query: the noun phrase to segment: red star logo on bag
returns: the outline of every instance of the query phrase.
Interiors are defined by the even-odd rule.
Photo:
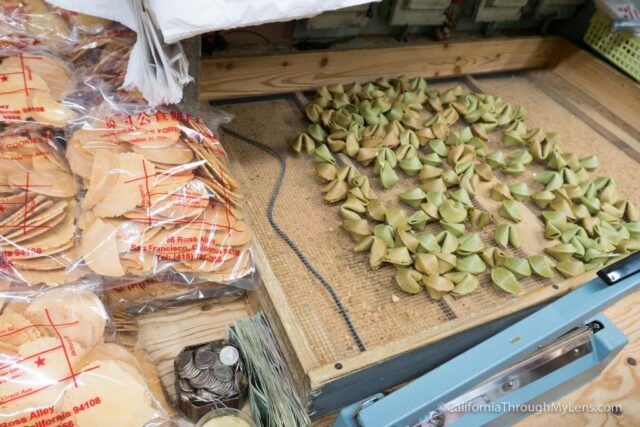
[[[0,78],[0,80],[4,82],[8,81],[8,76],[6,75],[2,75]]]
[[[46,359],[40,357],[39,356],[35,362],[34,362],[37,366],[38,368],[43,366],[45,365],[45,361]]]

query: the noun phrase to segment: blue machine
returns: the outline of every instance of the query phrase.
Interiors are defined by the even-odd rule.
[[[627,337],[600,312],[604,309],[640,287],[640,251],[598,272],[597,278],[549,304],[527,317],[401,388],[387,395],[378,394],[344,408],[334,423],[334,427],[449,426],[509,425],[534,412],[549,409],[555,400],[596,377],[628,342]]]

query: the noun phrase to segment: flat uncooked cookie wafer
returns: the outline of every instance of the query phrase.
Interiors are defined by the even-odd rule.
[[[83,178],[88,179],[91,173],[93,162],[93,156],[89,153],[82,149],[80,141],[76,138],[74,133],[74,137],[68,142],[66,152],[66,157],[73,172]]]
[[[26,342],[35,340],[41,337],[40,331],[33,327],[33,323],[26,318],[22,314],[14,312],[12,309],[5,309],[0,315],[0,335],[2,335],[2,342],[15,346],[19,346]]]
[[[237,182],[229,173],[226,167],[219,161],[218,156],[202,145],[187,140],[185,142],[190,149],[192,149],[199,159],[204,160],[204,163],[201,167],[203,173],[230,190],[231,191],[238,186]]]
[[[75,181],[71,175],[56,168],[57,169],[42,167],[36,170],[35,165],[32,171],[21,169],[14,170],[9,176],[9,183],[16,188],[27,189],[31,192],[45,195],[53,197],[67,198],[74,197],[76,192]],[[42,162],[38,163],[42,166],[45,166]],[[47,159],[46,163],[51,164]]]
[[[117,170],[119,163],[117,155],[107,150],[98,150],[94,158],[89,179],[90,184],[87,189],[85,196],[82,202],[83,209],[91,209],[101,202],[105,198],[107,194],[113,190],[117,183],[118,179],[118,174],[113,172]]]
[[[149,147],[143,147],[135,144],[131,147],[133,151],[143,156],[147,159],[155,163],[170,165],[179,165],[189,163],[193,158],[193,152],[189,149],[180,144],[176,144],[168,147],[159,148]]]
[[[66,200],[59,200],[51,205],[48,209],[41,211],[35,215],[28,214],[23,226],[24,230],[15,230],[4,234],[7,239],[13,241],[12,238],[19,235],[26,235],[27,233],[35,228],[46,228],[45,224],[51,220],[61,216],[65,216],[69,214],[67,208],[70,203]]]
[[[208,206],[210,196],[206,188],[199,179],[191,179],[180,186],[176,188],[168,188],[163,185],[154,186],[151,201],[151,208],[146,214],[154,218],[172,220],[181,223],[190,218],[194,218],[200,215]]]
[[[10,215],[16,212],[24,207],[25,199],[24,191],[18,190],[18,193],[7,196],[0,199],[0,217],[2,220],[6,219]],[[27,202],[31,201],[35,196],[35,194],[27,194]],[[4,234],[5,230],[0,229],[0,234]]]
[[[228,204],[232,206],[239,206],[241,198],[239,195],[232,192],[222,186],[216,181],[214,179],[201,177],[200,178],[210,191],[215,197],[219,202]]]
[[[47,146],[47,149],[41,150],[44,155],[50,163],[57,166],[61,170],[71,175],[72,173],[70,168],[68,164],[65,159],[64,154]],[[43,145],[47,143],[43,141]]]
[[[82,210],[79,217],[78,218],[77,223],[78,227],[82,230],[84,230],[88,229],[90,225],[94,222],[97,217],[95,215],[92,210]]]
[[[5,237],[12,242],[12,245],[27,241],[35,238],[56,228],[60,224],[60,228],[68,227],[67,221],[70,223],[71,233],[75,233],[75,226],[73,216],[70,216],[68,212],[64,212],[44,222],[41,227],[33,227],[25,233],[20,230],[17,230],[12,232]],[[0,242],[0,247],[8,246],[4,242]]]
[[[245,221],[238,219],[234,216],[225,208],[210,208],[205,211],[205,218],[206,224],[217,224],[218,226],[211,225],[212,229],[210,232],[215,232],[215,241],[218,245],[233,246],[242,246],[250,242],[252,237],[252,233],[250,227]]]
[[[25,215],[27,219],[49,209],[55,203],[51,200],[42,195],[38,195],[26,203],[22,208],[0,222],[0,230],[2,234],[8,233],[17,228],[26,226]]]
[[[113,343],[103,343],[103,342],[95,345],[85,356],[82,361],[83,365],[93,364],[99,360],[111,360],[126,364],[138,372],[135,376],[141,380],[143,380],[141,374],[141,368],[136,357],[125,348],[120,345]]]
[[[4,362],[1,358],[4,355],[9,356],[13,356],[17,354],[19,349],[19,347],[8,343],[2,342],[0,342],[0,358],[0,362],[4,363]]]
[[[130,274],[140,276],[152,272],[156,266],[156,260],[152,253],[150,253],[135,251],[136,252],[131,252],[121,255],[120,260],[121,264],[124,268],[127,274]]]
[[[2,90],[2,94],[1,96],[7,99],[14,99],[11,97],[17,94],[23,97],[28,96],[28,91],[49,91],[49,87],[45,80],[41,78],[38,74],[31,73],[30,78],[22,74],[29,74],[25,72],[19,64],[15,67],[2,67],[0,70],[0,75],[8,78],[4,79],[3,77],[1,86]],[[25,92],[25,82],[26,81],[27,89]]]
[[[14,267],[22,269],[46,271],[64,269],[68,268],[80,259],[80,253],[75,244],[67,249],[53,255],[42,256],[26,258],[10,258],[11,261]]]
[[[61,243],[56,246],[44,249],[45,248],[37,248],[23,247],[22,252],[18,253],[20,254],[11,253],[7,256],[10,261],[17,260],[26,260],[32,258],[44,257],[60,253],[75,246],[76,242],[74,237],[65,242]]]
[[[0,104],[8,106],[0,112],[0,119],[7,121],[26,121],[32,118],[35,122],[61,127],[71,120],[77,117],[77,113],[57,102],[51,94],[48,86],[44,80],[35,73],[24,71],[20,68],[12,68],[6,67],[0,74],[2,78],[0,85]]]
[[[107,194],[101,202],[94,207],[94,213],[100,217],[113,217],[118,216],[141,205],[144,197],[148,197],[148,190],[147,186],[149,177],[153,177],[155,173],[155,168],[153,164],[147,161],[140,155],[133,153],[122,153],[118,155],[118,168],[112,172],[118,175],[117,181],[111,192]]]
[[[25,310],[24,316],[36,324],[49,324],[49,317],[54,324],[65,325],[57,327],[60,333],[81,345],[85,349],[91,348],[102,340],[108,316],[107,312],[99,298],[92,292],[87,290],[58,288],[43,293],[35,298]],[[47,330],[51,333],[56,333],[50,326]]]
[[[60,285],[67,282],[67,277],[64,269],[43,271],[23,269],[12,266],[11,271],[5,270],[0,274],[11,274],[11,279],[15,281],[20,281],[35,284]]]
[[[190,260],[180,261],[194,272],[217,272],[224,275],[228,275],[232,273],[234,269],[241,270],[244,263],[248,262],[251,258],[250,253],[247,247],[241,248],[217,247],[204,255],[206,259]]]
[[[139,146],[143,148],[149,148],[156,149],[173,146],[179,141],[180,135],[179,122],[173,119],[169,118],[162,120],[151,120],[142,116],[141,117],[142,120],[132,126],[127,123],[119,123],[120,127],[132,128],[132,132],[120,132],[118,136],[118,140],[126,142],[134,146]]]
[[[47,84],[48,88],[55,99],[61,99],[63,93],[66,89],[71,75],[71,70],[64,62],[56,58],[50,56],[38,55],[33,53],[23,54],[23,55],[4,58],[0,67],[0,74],[7,69],[21,69],[23,65],[30,71],[41,77]]]
[[[4,396],[17,395],[23,395],[20,399],[13,400],[4,405],[0,403],[0,414],[14,413],[44,406],[41,402],[56,402],[60,397],[67,384],[63,379],[69,376],[69,362],[73,367],[86,352],[79,344],[72,341],[65,341],[61,345],[59,337],[42,337],[32,341],[27,341],[19,347],[18,356],[21,360],[27,358],[24,363],[15,363],[11,379],[0,384],[0,395]],[[34,355],[43,355],[44,362],[36,366]],[[41,389],[41,390],[30,393],[31,391]],[[60,348],[63,344],[65,349]]]
[[[175,167],[168,170],[157,171],[149,181],[150,188],[153,188],[152,195],[157,192],[169,194],[194,179],[193,170],[196,168],[191,165],[183,165],[185,166]]]
[[[102,275],[119,277],[124,275],[124,270],[119,260],[116,234],[118,229],[97,217],[86,231],[82,234],[81,246],[84,259],[88,267],[95,272]]]
[[[154,406],[150,392],[146,385],[133,375],[131,371],[121,362],[105,359],[107,360],[97,360],[81,368],[87,372],[79,374],[77,378],[84,386],[76,388],[68,388],[62,402],[62,408],[72,413],[73,423],[79,427],[138,427],[146,425],[162,415]],[[75,414],[71,409],[97,396],[100,398],[101,403],[87,410]],[[128,408],[124,412],[122,408]]]
[[[121,254],[131,252],[134,247],[144,246],[145,236],[146,233],[154,234],[157,232],[153,228],[143,221],[131,221],[120,219],[103,219],[103,221],[111,226],[116,232],[117,251]]]
[[[230,261],[226,266],[222,266],[220,271],[204,272],[197,272],[193,275],[199,280],[204,281],[209,281],[219,283],[226,283],[246,276],[251,273],[254,269],[250,254],[243,254],[240,259],[233,263]],[[237,265],[235,265],[237,261]]]
[[[20,280],[20,281],[32,284],[46,284],[50,286],[56,286],[74,282],[87,275],[92,272],[89,269],[81,265],[74,264],[71,268],[47,271],[29,270],[30,269],[13,268],[13,275],[16,277],[12,280]]]
[[[128,152],[128,145],[118,140],[112,135],[117,134],[117,130],[109,129],[100,130],[96,129],[77,129],[72,136],[71,141],[78,144],[78,149],[92,157],[94,156],[96,151],[101,150],[108,150],[113,152],[116,154]]]

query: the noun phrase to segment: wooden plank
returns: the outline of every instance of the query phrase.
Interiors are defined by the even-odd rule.
[[[310,391],[306,373],[319,365],[306,337],[297,321],[291,308],[286,302],[287,298],[279,281],[272,270],[264,250],[256,236],[253,242],[253,252],[254,260],[262,279],[262,283],[259,289],[248,294],[248,305],[252,315],[262,310],[268,320],[271,328],[278,341],[282,353],[286,360],[295,384],[299,387],[297,391],[303,400],[307,397]],[[232,162],[233,174],[242,182],[250,182],[237,162]]]
[[[269,264],[265,253],[257,241],[254,244],[254,258],[263,280],[262,286],[258,291],[250,293],[249,297],[251,306],[259,306],[260,310],[265,314],[281,348],[282,353],[285,358],[300,397],[304,401],[311,391],[306,373],[318,365],[317,360],[309,345],[308,341],[296,321],[293,312],[286,302],[287,298]]]
[[[202,63],[201,100],[221,99],[305,90],[331,83],[371,80],[382,76],[392,77],[402,73],[409,75],[418,75],[428,78],[549,67],[557,61],[557,47],[563,45],[563,40],[557,37],[528,37],[516,38],[422,44],[379,48],[321,51],[226,58],[203,59]]]
[[[629,151],[629,147],[640,154],[640,132],[628,125],[606,107],[595,100],[574,85],[570,84],[552,70],[541,70],[526,73],[526,77],[534,83],[538,88],[552,97],[555,101],[564,106],[606,138],[624,151]]]
[[[552,70],[557,74],[596,100],[636,130],[640,131],[640,85],[628,77],[586,51],[585,51],[563,39],[560,43],[565,44],[566,55]]]
[[[221,300],[200,302],[141,315],[134,318],[138,327],[138,346],[146,352],[155,365],[165,391],[175,403],[174,377],[173,360],[184,347],[218,339],[224,338],[228,326],[233,324],[234,320],[248,316],[243,298],[237,298],[232,301]]]

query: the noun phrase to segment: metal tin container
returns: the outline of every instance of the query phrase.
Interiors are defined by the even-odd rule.
[[[182,413],[195,423],[208,413],[217,408],[240,408],[245,402],[248,386],[248,377],[237,347],[223,339],[203,343],[183,348],[174,360],[175,389],[178,406]],[[232,363],[237,358],[236,362]]]

